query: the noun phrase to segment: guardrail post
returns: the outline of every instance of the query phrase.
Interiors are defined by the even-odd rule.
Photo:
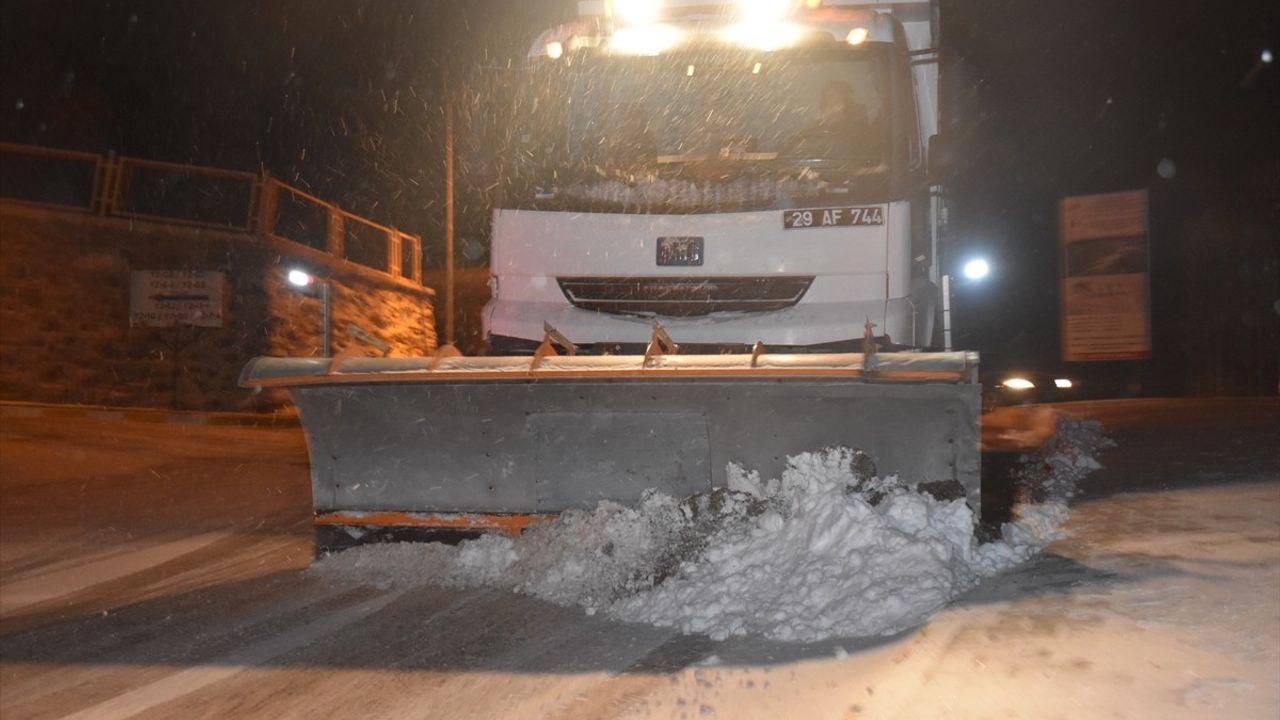
[[[112,160],[114,156],[114,151],[110,151],[106,157],[99,156],[95,164],[95,173],[91,201],[91,212],[98,214],[107,214],[107,198],[110,191],[110,181]]]
[[[387,247],[387,272],[392,275],[398,277],[403,277],[402,258],[403,234],[396,230],[386,231],[385,236]]]
[[[260,208],[260,204],[263,198],[263,178],[259,177],[252,180],[249,197],[248,210],[245,227],[251,233],[260,233],[258,226],[261,217]]]
[[[260,187],[258,231],[263,237],[274,236],[276,216],[278,205],[278,182],[269,175],[264,175]]]
[[[122,203],[123,184],[122,180],[123,174],[123,159],[117,156],[116,151],[110,151],[106,154],[100,205],[98,212],[103,215],[112,215],[117,206]]]
[[[342,212],[334,207],[328,207],[327,249],[330,254],[339,259],[344,259],[344,220]]]
[[[417,236],[408,236],[411,241],[413,249],[412,258],[412,278],[416,283],[421,284],[423,280],[422,275],[423,252],[421,238]]]
[[[455,221],[454,194],[454,148],[453,103],[446,86],[445,123],[445,223],[444,227],[445,243],[446,299],[445,336],[447,344],[455,344],[455,269],[454,246]]]

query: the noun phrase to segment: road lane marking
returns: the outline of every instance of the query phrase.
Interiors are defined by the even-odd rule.
[[[348,607],[294,629],[250,646],[241,651],[210,660],[205,665],[181,671],[66,716],[62,720],[123,720],[202,689],[252,667],[263,665],[277,657],[335,634],[345,628],[375,614],[400,597],[404,591],[397,591],[375,597],[354,606]]]

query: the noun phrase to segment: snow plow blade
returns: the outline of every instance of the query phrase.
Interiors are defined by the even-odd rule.
[[[243,370],[241,385],[250,388],[287,388],[296,404],[308,443],[317,527],[440,527],[517,532],[533,518],[595,505],[603,499],[630,504],[651,488],[679,498],[726,485],[726,466],[732,462],[777,478],[790,455],[840,444],[867,452],[880,474],[896,473],[909,482],[956,480],[975,509],[979,507],[980,476],[978,359],[973,353],[757,354],[752,355],[361,358],[334,361],[318,358],[256,358]]]

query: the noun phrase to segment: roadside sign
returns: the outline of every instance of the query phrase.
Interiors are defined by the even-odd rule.
[[[206,327],[222,327],[224,323],[225,273],[216,271],[153,270],[131,272],[130,326],[161,327],[193,326]]]
[[[1095,195],[1067,197],[1060,200],[1059,237],[1062,268],[1061,305],[1062,354],[1064,361],[1136,360],[1151,357],[1149,291],[1148,232],[1148,204],[1146,190]]]

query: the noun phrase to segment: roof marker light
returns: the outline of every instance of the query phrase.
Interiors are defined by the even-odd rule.
[[[802,37],[803,29],[794,23],[787,22],[779,23],[754,22],[731,25],[723,31],[723,36],[726,41],[738,45],[764,51],[772,51],[791,46],[797,43]]]
[[[777,22],[794,10],[796,0],[738,0],[738,8],[739,14],[743,21],[752,24]]]
[[[657,20],[661,10],[662,4],[661,0],[613,0],[612,7],[615,14],[628,24],[635,25],[643,25],[651,23]]]

